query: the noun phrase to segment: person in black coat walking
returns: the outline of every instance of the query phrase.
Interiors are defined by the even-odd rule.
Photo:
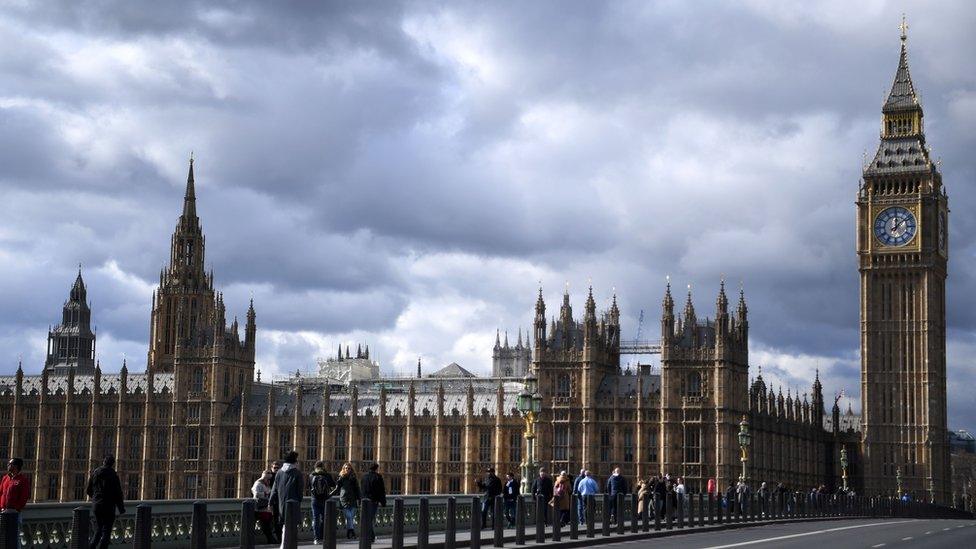
[[[515,527],[516,510],[517,500],[520,494],[520,489],[519,484],[513,473],[509,472],[506,476],[506,481],[503,488],[503,498],[505,513],[505,517],[509,527]]]
[[[502,494],[502,484],[500,478],[496,475],[494,467],[488,467],[484,478],[476,481],[477,487],[484,492],[482,504],[482,528],[488,528],[488,523],[487,518],[490,512],[492,519],[491,526],[494,527],[494,522],[496,519],[494,512],[494,498]]]
[[[374,462],[369,467],[369,471],[361,478],[361,497],[372,501],[373,505],[381,505],[385,507],[386,503],[386,493],[384,481],[381,475],[377,472],[379,465]],[[372,524],[368,524],[361,518],[361,528],[369,528],[371,538],[374,542],[376,537]],[[365,513],[365,507],[362,512]]]
[[[87,484],[86,494],[91,498],[96,525],[96,532],[90,545],[91,549],[105,549],[110,543],[110,538],[116,515],[116,509],[120,515],[124,513],[124,497],[119,477],[114,469],[115,459],[113,455],[107,455],[104,460],[102,466],[95,469],[91,475]]]
[[[534,500],[541,496],[545,504],[544,508],[545,510],[544,522],[547,526],[549,523],[548,503],[552,499],[554,491],[554,480],[546,472],[544,468],[540,468],[538,477],[533,481],[532,488],[532,494]]]

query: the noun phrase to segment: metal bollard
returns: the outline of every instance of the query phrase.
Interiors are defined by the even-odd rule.
[[[591,494],[586,496],[586,503],[585,507],[586,515],[586,537],[591,538],[595,537],[595,496]]]
[[[676,514],[676,520],[678,528],[684,528],[684,496],[681,494],[676,494],[675,496],[677,505]]]
[[[19,547],[19,529],[18,525],[19,513],[14,510],[9,509],[3,511],[0,515],[0,548],[5,549],[15,549]]]
[[[282,541],[282,547],[286,549],[297,549],[298,525],[300,518],[300,503],[296,500],[286,500],[283,518]],[[365,538],[366,527],[364,526],[361,530]],[[364,504],[363,516],[365,516],[366,513]]]
[[[535,543],[540,544],[545,543],[546,509],[546,503],[541,495],[535,497],[536,508],[535,535]]]
[[[562,524],[561,511],[557,508],[553,506],[552,517],[552,540],[555,542],[561,541],[561,528]]]
[[[630,521],[631,525],[631,533],[639,533],[639,517],[640,515],[638,511],[639,503],[638,493],[631,493],[631,508],[630,506],[631,514],[630,512],[631,519]]]
[[[73,510],[71,528],[70,549],[86,549],[89,547],[91,523],[90,510],[86,507],[78,507]]]
[[[695,527],[695,503],[694,498],[692,494],[686,494],[683,498],[687,503],[687,527]]]
[[[601,534],[604,536],[610,536],[610,498],[609,494],[605,493],[603,495],[602,519],[601,528]]]
[[[665,510],[666,528],[670,530],[673,528],[673,517],[674,511],[672,503],[671,494],[666,493],[664,505],[665,505]]]
[[[641,522],[641,531],[645,532],[649,532],[649,510],[652,501],[650,497],[645,493],[641,501],[642,505],[640,514]]]
[[[707,510],[706,505],[706,501],[703,493],[698,493],[698,499],[699,515],[698,513],[699,521],[699,526],[703,527],[705,524]]]
[[[239,541],[241,549],[253,549],[256,542],[255,537],[255,525],[256,521],[255,506],[255,499],[247,498],[242,501],[240,531]],[[141,508],[144,504],[137,506],[136,520],[135,539],[138,540],[141,532],[139,525]],[[141,546],[137,540],[133,546],[137,549],[148,548],[148,544]],[[147,522],[147,530],[152,526]]]
[[[361,499],[360,514],[360,533],[358,545],[359,549],[371,549],[372,543],[372,524],[373,520],[372,516],[375,509],[376,503],[367,498]],[[284,546],[293,549],[297,549],[297,521],[292,520],[296,527],[294,540],[296,541],[294,546],[287,544]],[[291,507],[292,499],[286,503]],[[289,521],[286,514],[286,525]]]
[[[624,497],[623,493],[618,493],[616,496],[614,518],[616,522],[616,533],[620,535],[625,533],[625,525],[623,517],[624,515]]]
[[[494,499],[493,517],[492,517],[494,534],[493,547],[504,547],[504,527],[505,523],[503,507],[503,499],[501,495],[497,495]]]
[[[714,505],[715,501],[714,494],[708,492],[707,497],[707,524],[712,525],[714,522]]]
[[[663,502],[659,501],[659,495],[655,492],[652,497],[653,503],[651,511],[654,515],[654,530],[657,531],[661,529],[660,518],[661,520],[661,506],[663,506]]]
[[[404,503],[402,498],[395,498],[393,502],[393,519],[392,530],[391,549],[403,549],[404,545],[404,522],[405,518]]]
[[[417,548],[420,549],[427,549],[429,545],[429,500],[427,497],[423,497],[419,500],[418,513]]]
[[[445,549],[456,549],[457,516],[456,513],[456,498],[452,496],[447,498],[446,507],[446,517],[445,540],[444,545]]]
[[[579,507],[580,495],[575,493],[571,495],[570,504],[570,539],[574,540],[578,539],[579,529]]]
[[[481,512],[480,497],[474,496],[471,501],[471,512],[470,541],[469,546],[472,549],[480,549],[481,543]]]
[[[325,510],[323,522],[323,549],[336,549],[337,541],[337,504],[335,499],[329,498],[325,503]]]
[[[152,510],[150,505],[143,503],[136,506],[136,512],[133,539],[134,545],[134,549],[150,549],[152,542]],[[252,521],[250,523],[250,528],[252,543],[253,544],[254,529],[253,512],[254,500],[244,500],[251,502]],[[244,529],[242,526],[242,533]]]
[[[525,533],[526,513],[524,496],[519,495],[516,500],[516,535],[515,543],[518,545],[525,545]]]
[[[191,529],[191,549],[206,549],[209,531],[207,523],[207,508],[206,503],[199,501],[195,501],[192,508]]]

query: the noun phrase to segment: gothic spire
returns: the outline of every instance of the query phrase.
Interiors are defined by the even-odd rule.
[[[691,286],[689,283],[686,302],[684,312],[684,325],[693,327],[697,324],[697,320],[692,301],[692,295]]]
[[[590,286],[589,289],[585,307],[584,322],[595,322],[596,316],[595,312],[596,308],[595,301],[593,295],[592,286]]]
[[[192,152],[191,151],[185,194],[184,199],[183,216],[187,218],[196,218],[195,199],[195,188],[193,166],[194,161]]]
[[[916,93],[909,70],[907,55],[907,32],[908,26],[903,15],[902,22],[900,26],[901,34],[901,45],[899,61],[892,86],[883,107],[883,112],[887,113],[898,111],[921,109],[920,102]]]
[[[70,301],[82,304],[86,304],[86,288],[82,276],[81,264],[79,264],[77,276],[70,291]]]

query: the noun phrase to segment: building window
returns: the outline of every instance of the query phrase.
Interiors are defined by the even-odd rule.
[[[691,397],[700,397],[702,394],[702,388],[701,386],[702,382],[700,373],[696,372],[691,372],[685,377],[684,395]]]
[[[232,499],[236,498],[237,494],[236,479],[234,475],[225,475],[224,480],[224,484],[223,497],[226,499]]]
[[[154,487],[153,498],[157,500],[162,500],[167,499],[166,494],[167,476],[164,472],[159,474],[156,474],[155,479]]]
[[[600,430],[600,436],[599,440],[600,442],[599,453],[601,462],[608,464],[612,459],[612,430],[609,428],[604,428]]]
[[[305,435],[305,443],[306,447],[305,450],[306,454],[310,459],[314,457],[315,460],[318,460],[319,450],[319,432],[317,428],[307,428]]]
[[[349,455],[347,444],[347,432],[345,428],[336,428],[334,431],[333,460],[336,461],[345,461]]]
[[[462,434],[460,429],[452,428],[449,431],[449,450],[448,461],[453,462],[461,462],[461,444]]]
[[[453,494],[458,494],[462,493],[461,484],[461,479],[458,477],[450,477],[448,483],[448,493]]]
[[[569,374],[561,374],[557,376],[556,392],[556,397],[571,397],[571,379]]]
[[[128,451],[127,454],[129,460],[137,460],[141,458],[142,454],[142,432],[135,432],[130,434]]]
[[[228,431],[225,435],[225,460],[237,460],[238,452],[238,433],[234,431]]]
[[[251,458],[253,460],[260,460],[264,459],[266,441],[265,440],[265,433],[263,428],[252,428],[252,435]]]
[[[47,500],[52,501],[57,501],[59,498],[59,476],[53,474],[48,476]]]
[[[419,478],[419,482],[418,491],[419,494],[431,494],[431,478],[426,475]]]
[[[185,477],[183,499],[196,499],[199,485],[199,476],[196,474],[187,474]]]
[[[200,458],[200,433],[198,429],[189,429],[187,433],[187,451],[186,453],[187,459],[196,460]]]
[[[0,456],[10,456],[10,431],[0,431]]]
[[[202,392],[204,383],[204,376],[203,369],[199,367],[193,369],[193,372],[191,377],[191,381],[190,392]]]
[[[393,428],[391,434],[390,459],[392,461],[404,461],[404,456],[405,452],[404,445],[404,430],[399,428]],[[391,487],[392,485],[392,479],[391,481]]]
[[[49,436],[45,438],[48,448],[48,458],[52,460],[59,460],[61,457],[62,445],[59,437],[55,436]]]
[[[623,461],[626,463],[630,463],[634,462],[634,441],[633,432],[630,428],[623,431]]]
[[[518,430],[513,430],[509,432],[509,462],[517,464],[521,462],[522,458],[522,446],[523,434]]]
[[[419,460],[422,462],[429,462],[433,461],[433,436],[431,428],[424,428],[420,430],[419,437]]]
[[[655,430],[646,431],[647,449],[645,461],[654,462],[658,462],[658,432]]]
[[[685,457],[684,461],[687,463],[701,463],[701,430],[697,427],[686,427],[684,432],[685,444]]]
[[[27,406],[24,411],[26,421],[33,422],[37,420],[37,408],[33,406]]]
[[[52,419],[57,422],[62,422],[64,418],[64,413],[63,408],[58,407],[54,409],[52,415]]]
[[[141,405],[135,405],[130,408],[130,418],[132,423],[135,424],[141,423],[143,416],[143,409]]]
[[[113,423],[116,418],[116,409],[114,405],[110,405],[103,408],[103,417],[106,423]]]
[[[566,425],[558,425],[554,427],[553,448],[553,457],[555,461],[568,461],[569,436],[569,427]]]
[[[402,493],[402,480],[400,476],[394,476],[390,478],[390,494],[394,495],[398,495]]]
[[[223,394],[224,398],[229,398],[231,390],[231,375],[229,370],[225,370],[223,377]]]
[[[78,408],[78,418],[81,420],[88,420],[90,416],[90,410],[87,405],[83,405]]]
[[[479,462],[483,464],[488,464],[492,462],[491,450],[492,450],[491,444],[492,440],[492,431],[489,429],[482,429],[479,433]]]
[[[362,431],[362,448],[361,459],[364,461],[373,461],[375,458],[375,431],[371,428],[367,428]]]
[[[284,458],[285,455],[293,449],[291,441],[291,432],[288,430],[283,430],[279,432],[278,451],[278,458]]]
[[[0,407],[0,421],[8,422],[12,420],[12,412],[10,407],[2,406],[4,407]]]
[[[83,501],[86,497],[85,491],[86,487],[86,480],[84,474],[75,474],[73,478],[73,501]]]
[[[37,430],[23,431],[21,437],[21,446],[23,449],[25,459],[30,460],[35,459],[36,451],[36,442]]]
[[[155,459],[160,460],[168,459],[169,454],[169,438],[167,430],[159,430],[155,432],[154,453]]]
[[[139,500],[140,476],[136,474],[127,475],[126,499],[132,501]]]
[[[101,436],[99,437],[100,443],[100,456],[96,457],[102,458],[108,455],[116,455],[116,430],[102,430]]]

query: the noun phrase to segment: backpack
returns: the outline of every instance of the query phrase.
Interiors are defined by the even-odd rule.
[[[319,499],[326,498],[331,494],[332,488],[332,483],[330,478],[326,475],[322,474],[323,475],[313,475],[311,486],[311,492],[313,496]]]

